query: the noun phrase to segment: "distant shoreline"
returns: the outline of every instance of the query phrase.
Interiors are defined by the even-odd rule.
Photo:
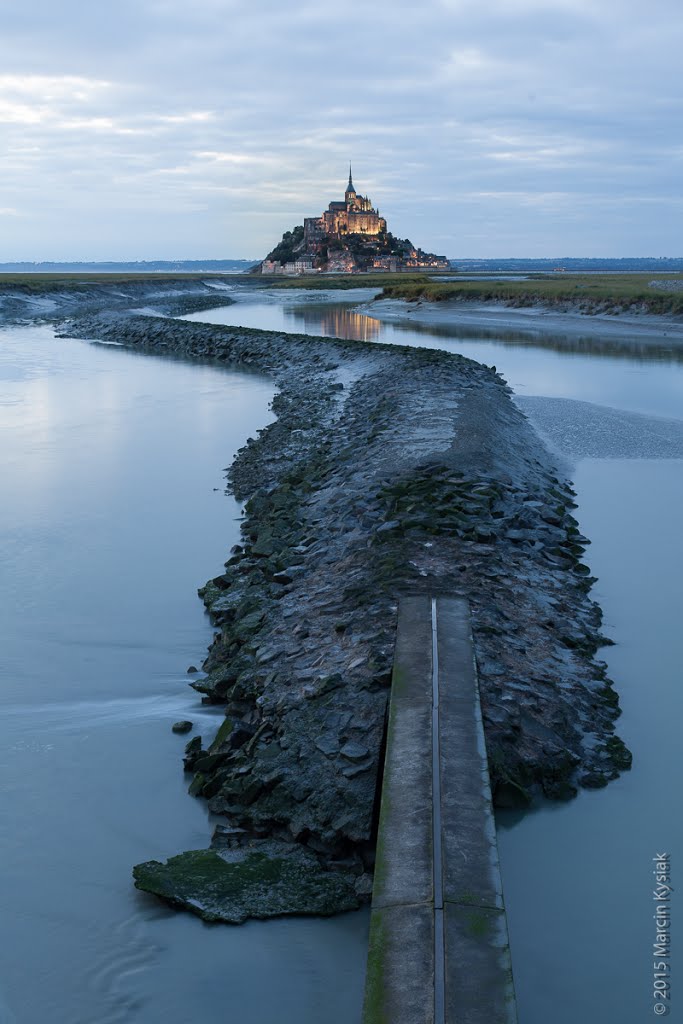
[[[199,273],[240,273],[258,264],[259,260],[237,259],[208,259],[204,260],[94,261],[7,261],[0,264],[0,276],[7,274],[94,274],[129,273],[146,275],[159,273],[172,274]]]

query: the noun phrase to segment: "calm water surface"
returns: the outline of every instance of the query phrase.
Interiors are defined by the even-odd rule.
[[[679,510],[683,507],[683,465],[679,460],[589,460],[581,462],[574,477],[580,500],[580,529],[592,539],[588,560],[599,582],[593,593],[605,611],[605,630],[617,645],[602,652],[619,692],[623,711],[617,729],[635,756],[633,769],[603,791],[581,793],[570,805],[553,805],[521,819],[512,814],[499,815],[499,839],[521,1024],[617,1021],[621,1024],[639,1024],[653,1018],[652,975],[654,931],[653,856],[666,851],[672,855],[674,886],[682,872],[683,830],[678,793],[683,773],[681,666],[683,662],[683,565]],[[676,982],[683,977],[683,954],[675,935],[682,902],[676,893],[672,907],[674,934],[672,1021],[683,1019],[683,993]]]
[[[663,852],[671,853],[675,880],[683,870],[683,822],[679,810],[679,791],[683,770],[681,666],[683,662],[683,545],[679,528],[683,503],[683,362],[680,352],[616,353],[609,338],[589,342],[557,337],[539,341],[506,332],[495,338],[464,331],[383,325],[352,308],[374,293],[360,292],[338,298],[289,292],[246,296],[234,305],[187,318],[270,329],[444,348],[496,366],[510,383],[522,405],[572,473],[578,493],[580,528],[593,540],[586,557],[599,582],[594,592],[605,613],[605,630],[617,643],[601,652],[619,689],[623,711],[618,730],[634,754],[634,769],[601,792],[584,792],[570,804],[551,804],[521,817],[510,813],[499,816],[499,842],[510,929],[520,1024],[602,1024],[606,1021],[633,1024],[653,1019],[652,946],[654,938],[652,857]],[[683,944],[674,942],[671,1020],[683,1020]],[[677,894],[673,904],[674,925],[683,914]]]
[[[359,1017],[367,940],[367,913],[346,915],[330,921],[284,920],[232,928],[206,925],[189,915],[177,914],[133,888],[130,871],[135,862],[207,845],[212,827],[203,804],[188,797],[180,758],[185,740],[170,733],[171,722],[188,716],[199,732],[212,733],[219,721],[187,686],[186,666],[201,663],[212,632],[195,589],[218,570],[238,536],[240,507],[223,493],[223,471],[246,438],[270,420],[271,383],[255,376],[138,355],[115,347],[55,339],[47,326],[0,329],[0,547],[3,569],[0,645],[3,660],[0,760],[0,1024],[188,1024],[261,1024],[265,1021],[345,1024]]]
[[[216,726],[215,712],[202,708],[186,685],[184,666],[201,661],[212,631],[194,589],[217,570],[238,534],[239,507],[223,494],[222,470],[246,437],[268,421],[271,386],[257,377],[141,356],[117,348],[55,339],[46,326],[0,330],[1,542],[4,576],[0,645],[3,652],[0,919],[0,1020],[2,1024],[219,1021],[350,1022],[359,1018],[368,916],[356,913],[325,922],[288,920],[221,929],[170,911],[130,886],[131,863],[205,845],[212,826],[202,804],[187,797],[179,760],[184,740],[170,733],[171,721],[188,716],[207,734]],[[594,540],[588,554],[610,635],[618,642],[605,655],[622,697],[621,734],[634,752],[634,770],[606,790],[523,816],[501,815],[499,834],[521,1024],[613,1020],[633,1024],[651,1018],[652,856],[664,849],[676,856],[683,847],[676,797],[682,770],[680,668],[683,663],[680,516],[683,499],[683,464],[676,455],[683,404],[681,360],[660,355],[629,359],[602,351],[572,352],[503,335],[499,340],[385,326],[352,310],[371,293],[345,294],[342,301],[273,293],[189,319],[447,348],[498,366],[553,444],[574,467],[581,529]]]
[[[423,327],[385,323],[355,311],[355,305],[369,300],[375,292],[367,288],[343,293],[343,301],[330,301],[328,292],[323,294],[283,291],[245,295],[235,288],[239,300],[233,305],[187,316],[186,320],[255,327],[263,329],[437,348],[458,352],[477,361],[496,366],[519,396],[533,395],[575,399],[660,417],[681,417],[683,406],[683,350],[669,356],[659,353],[630,358],[609,354],[611,340],[606,338],[603,347],[594,339],[576,340],[551,337],[542,345],[522,336],[519,332],[501,334],[498,339],[471,337],[472,328]],[[590,343],[595,351],[563,351],[559,345],[572,345],[582,349]]]

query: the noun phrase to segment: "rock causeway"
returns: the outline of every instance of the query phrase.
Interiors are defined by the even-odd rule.
[[[228,471],[228,485],[245,506],[241,540],[199,592],[215,624],[214,639],[201,671],[190,678],[200,700],[223,707],[225,717],[216,734],[190,739],[183,759],[191,794],[221,818],[208,851],[190,851],[135,867],[136,885],[208,919],[234,921],[286,913],[330,913],[365,902],[371,892],[377,812],[398,600],[404,595],[460,594],[469,600],[494,803],[522,807],[537,798],[570,799],[580,787],[602,787],[630,765],[630,754],[615,733],[618,699],[597,651],[607,642],[600,632],[601,611],[589,594],[594,581],[584,555],[589,540],[578,532],[573,491],[494,369],[446,352],[175,321],[116,311],[78,316],[61,328],[65,334],[122,344],[143,352],[259,370],[276,381],[275,420],[247,442]],[[235,898],[216,901],[217,882]]]

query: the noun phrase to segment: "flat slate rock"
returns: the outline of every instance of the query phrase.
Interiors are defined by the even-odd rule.
[[[207,921],[240,924],[250,918],[265,918],[284,915],[316,915],[325,916],[357,908],[361,904],[355,889],[355,877],[347,872],[327,871],[321,868],[317,859],[294,847],[292,852],[274,856],[261,852],[202,850],[189,851],[169,859],[166,863],[151,861],[136,865],[132,871],[136,888],[158,896],[173,906],[188,910]]]

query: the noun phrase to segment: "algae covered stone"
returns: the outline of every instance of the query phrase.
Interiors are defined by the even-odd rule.
[[[192,730],[193,726],[192,722],[188,720],[181,720],[174,723],[171,728],[173,733],[180,734],[184,734]]]
[[[133,873],[136,887],[159,897],[174,906],[189,910],[205,920],[239,924],[250,918],[264,918],[283,915],[328,915],[358,908],[359,902],[354,885],[355,878],[350,874],[322,869],[315,858],[299,850],[272,856],[262,852],[220,851],[211,849],[185,852],[165,862],[151,861],[134,866]]]

